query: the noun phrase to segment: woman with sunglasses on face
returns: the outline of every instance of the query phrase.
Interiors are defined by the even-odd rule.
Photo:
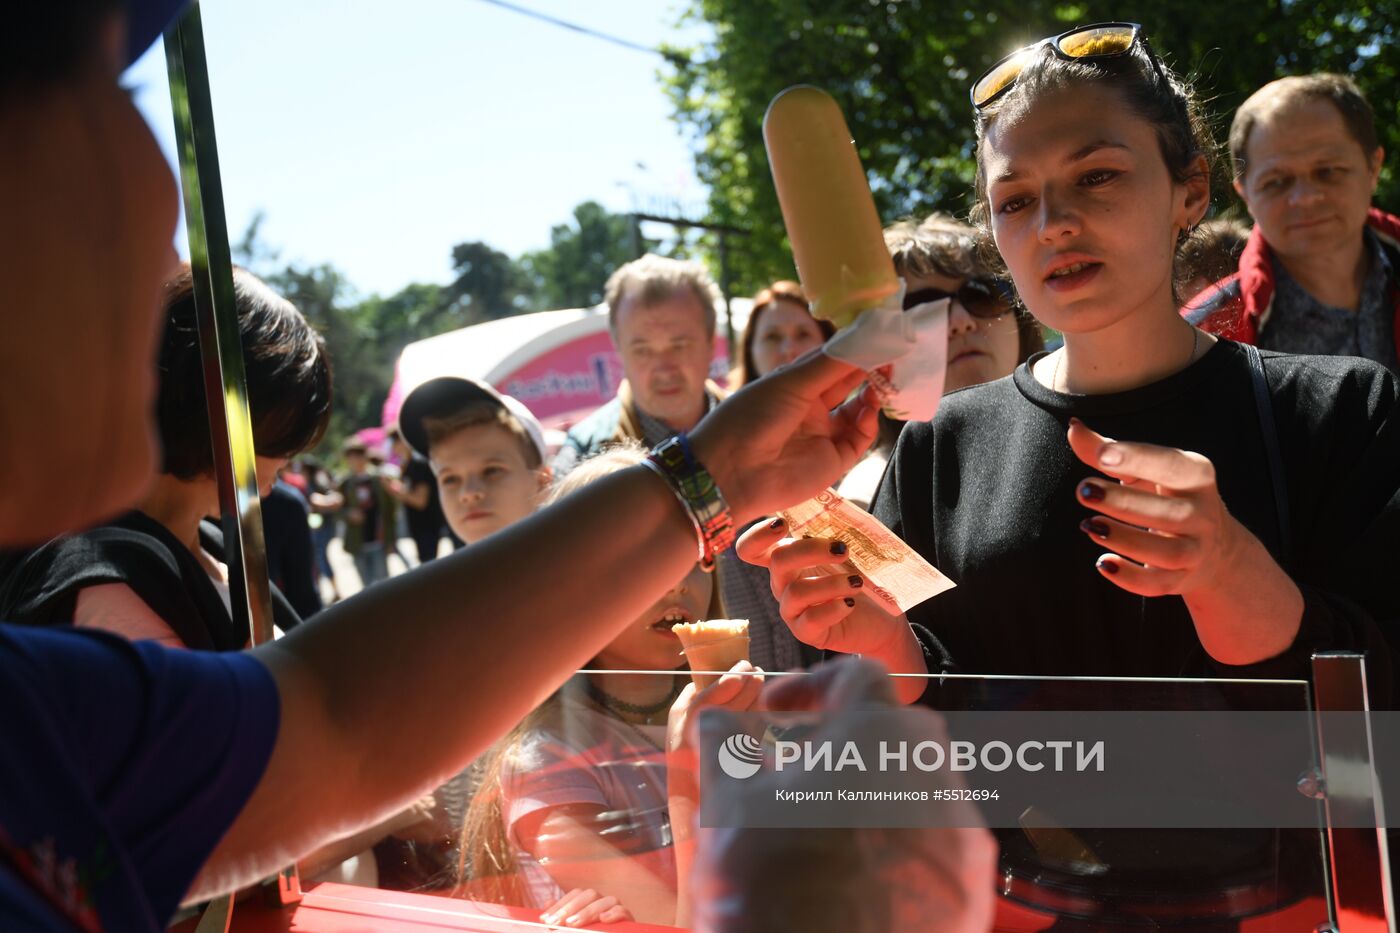
[[[902,221],[886,229],[885,238],[897,272],[906,282],[906,307],[950,297],[948,347],[944,393],[1011,375],[1016,366],[1044,347],[1039,325],[1030,316],[1016,310],[1009,287],[995,275],[976,247],[976,230],[937,212],[917,224]]]
[[[1264,353],[1200,332],[1180,317],[1173,275],[1174,246],[1204,215],[1209,201],[1209,137],[1187,87],[1158,60],[1134,26],[1122,23],[1078,30],[1017,52],[974,85],[978,142],[975,219],[998,250],[1022,300],[1039,321],[1065,334],[1063,349],[1034,356],[1007,378],[949,394],[932,422],[906,425],[874,503],[874,515],[960,585],[892,621],[847,574],[813,576],[843,562],[827,539],[786,540],[782,526],[758,525],[740,545],[745,558],[767,563],[787,622],[798,638],[819,646],[835,641],[880,645],[919,638],[932,671],[1026,675],[1309,678],[1311,654],[1320,650],[1365,650],[1372,706],[1389,708],[1400,591],[1392,582],[1400,557],[1400,414],[1395,377],[1369,360]],[[1185,864],[1197,865],[1214,850],[1205,846]],[[923,699],[938,704],[936,681]]]
[[[1016,309],[1008,285],[996,279],[976,245],[976,230],[941,213],[933,213],[920,222],[900,221],[883,232],[897,272],[906,283],[905,307],[951,297],[944,393],[1008,376],[1022,362],[1044,347],[1039,324],[1029,315]],[[875,448],[843,480],[837,490],[846,498],[868,509],[903,424],[881,415],[880,432]]]

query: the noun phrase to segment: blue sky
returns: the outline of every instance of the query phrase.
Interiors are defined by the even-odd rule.
[[[335,264],[362,293],[391,293],[411,282],[445,282],[450,279],[449,251],[454,243],[481,239],[513,255],[548,244],[550,226],[567,221],[573,205],[591,198],[618,212],[655,198],[700,205],[705,197],[657,76],[662,59],[562,29],[477,0],[296,0],[203,0],[202,6],[230,237],[237,238],[257,211],[266,213],[261,236],[286,262]],[[559,0],[518,0],[518,4],[648,46],[703,39],[704,26],[678,30],[675,0],[608,0],[587,4]],[[125,77],[169,157],[174,151],[163,51],[158,44]]]

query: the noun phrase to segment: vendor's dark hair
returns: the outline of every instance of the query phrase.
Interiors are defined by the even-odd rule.
[[[1111,58],[1065,60],[1057,56],[1048,45],[1030,57],[1012,89],[976,114],[977,137],[975,203],[970,215],[979,235],[979,245],[988,261],[1001,271],[1005,268],[991,237],[991,211],[987,196],[987,180],[982,151],[988,130],[999,117],[1024,115],[1043,95],[1081,84],[1100,84],[1115,89],[1134,113],[1154,127],[1165,166],[1174,181],[1182,184],[1204,171],[1208,178],[1217,156],[1205,113],[1190,85],[1159,59],[1160,74],[1141,40],[1126,54]],[[1205,158],[1204,170],[1196,168],[1197,158]],[[1174,275],[1174,295],[1178,292]]]
[[[311,448],[323,435],[331,415],[331,368],[324,341],[297,308],[248,271],[234,267],[233,278],[256,452],[263,457],[290,457]],[[163,449],[163,472],[185,480],[213,473],[213,459],[191,271],[186,263],[164,286],[166,321],[158,362],[159,378],[157,417]]]
[[[0,98],[70,78],[95,59],[103,25],[126,8],[122,0],[58,0],[54,2],[33,2],[7,4],[4,29],[0,29]]]

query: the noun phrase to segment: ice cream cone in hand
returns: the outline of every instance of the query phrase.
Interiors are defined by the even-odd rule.
[[[726,672],[740,660],[747,660],[749,656],[748,620],[708,620],[673,625],[672,630],[681,640],[683,652],[692,671],[692,677],[698,689],[706,688],[718,679],[719,673],[696,673],[701,672]]]

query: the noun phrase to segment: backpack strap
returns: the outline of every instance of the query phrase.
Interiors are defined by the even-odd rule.
[[[212,581],[188,549],[151,518],[133,511],[110,524],[75,535],[64,536],[5,561],[4,579],[0,581],[0,618],[7,622],[49,627],[73,624],[78,593],[84,588],[111,583],[125,584],[178,635],[186,647],[205,650],[239,650],[248,637],[234,626]]]
[[[1242,346],[1249,364],[1257,410],[1275,503],[1276,515],[1280,540],[1275,556],[1282,566],[1289,557],[1291,533],[1286,477],[1277,434],[1277,427],[1266,375],[1260,352],[1255,346],[1246,343]]]

